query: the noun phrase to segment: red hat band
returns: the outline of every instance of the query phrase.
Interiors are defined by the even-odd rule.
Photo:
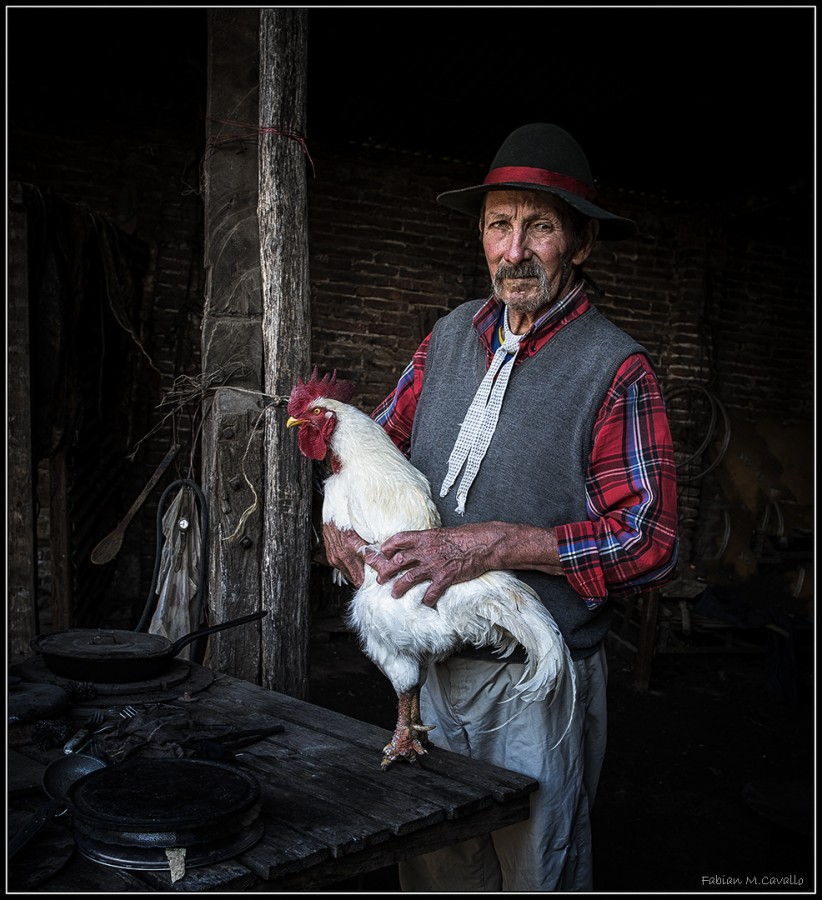
[[[577,179],[544,169],[531,167],[500,167],[490,171],[484,181],[485,185],[508,183],[531,183],[545,187],[559,188],[581,196],[590,201],[594,200],[596,196],[596,190],[589,185]]]

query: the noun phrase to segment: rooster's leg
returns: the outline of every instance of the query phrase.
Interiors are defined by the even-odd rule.
[[[428,743],[428,732],[434,729],[435,725],[428,726],[423,724],[421,719],[420,702],[420,688],[416,687],[412,692],[411,699],[411,728],[415,731],[420,742],[423,746]]]
[[[420,714],[419,687],[415,687],[411,691],[400,693],[398,703],[398,715],[397,724],[391,741],[384,749],[381,767],[385,768],[398,759],[403,758],[412,764],[418,764],[418,756],[426,754],[425,746],[428,742],[427,732],[434,727],[422,724]]]

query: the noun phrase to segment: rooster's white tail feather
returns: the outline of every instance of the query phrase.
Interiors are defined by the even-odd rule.
[[[486,731],[495,731],[508,724],[522,712],[527,704],[545,700],[551,695],[549,706],[554,703],[565,685],[565,678],[570,675],[571,706],[566,727],[554,746],[558,746],[568,733],[576,707],[576,672],[570,652],[552,615],[542,603],[539,597],[528,585],[506,572],[490,572],[481,578],[500,583],[493,586],[503,589],[509,600],[513,598],[515,602],[504,602],[490,608],[497,613],[492,624],[507,633],[508,641],[496,643],[501,649],[500,656],[508,656],[518,643],[526,650],[526,660],[523,674],[515,686],[516,693],[503,702],[521,701],[525,704],[505,722]]]

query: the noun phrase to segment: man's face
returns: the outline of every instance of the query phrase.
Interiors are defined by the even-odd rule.
[[[512,310],[530,316],[561,298],[571,283],[572,265],[579,265],[590,254],[594,233],[583,242],[584,246],[574,252],[570,219],[564,213],[563,201],[548,193],[528,191],[492,191],[487,194],[484,216],[481,224],[483,247],[496,295]]]

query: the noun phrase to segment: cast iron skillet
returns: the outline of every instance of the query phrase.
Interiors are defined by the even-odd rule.
[[[77,754],[59,758],[46,767],[43,777],[43,790],[50,799],[33,813],[21,830],[8,841],[7,859],[11,860],[22,850],[49,821],[65,813],[67,809],[67,796],[72,785],[80,779],[93,772],[106,767],[106,763],[97,758]]]
[[[74,680],[107,683],[137,682],[151,679],[166,671],[174,659],[185,646],[203,636],[263,618],[267,613],[267,609],[236,619],[199,629],[172,642],[165,636],[136,631],[105,629],[76,629],[38,636],[31,641],[30,646],[41,655],[47,667],[56,674]]]

